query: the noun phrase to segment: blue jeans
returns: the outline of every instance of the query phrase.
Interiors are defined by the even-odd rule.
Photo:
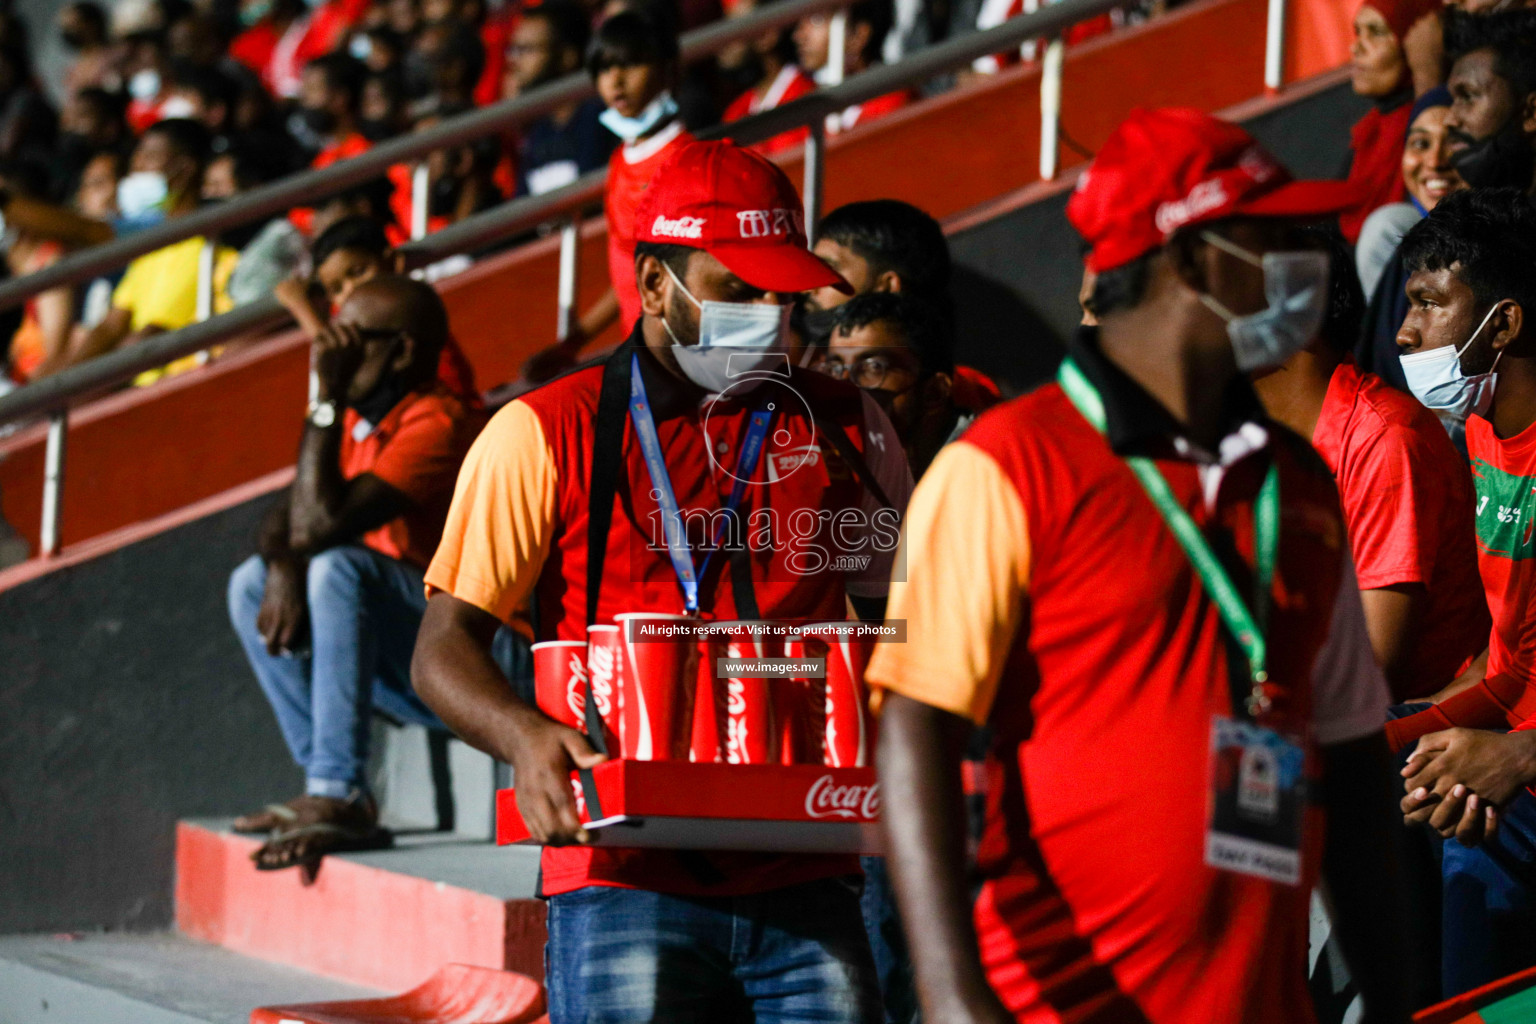
[[[1536,964],[1536,798],[1524,790],[1501,811],[1498,831],[1492,840],[1470,850],[1453,839],[1444,842],[1442,848],[1443,959],[1442,964],[1443,997],[1450,998]]]
[[[281,732],[297,764],[305,771],[307,793],[340,797],[365,788],[371,711],[375,708],[398,721],[446,731],[442,721],[415,695],[409,679],[410,663],[426,603],[422,570],[359,545],[331,547],[309,559],[306,584],[310,639],[309,654],[271,656],[255,625],[266,583],[267,566],[258,555],[246,560],[230,576],[228,599],[231,622],[261,686],[275,712]],[[520,694],[531,698],[531,656],[521,638],[504,627],[497,636],[492,655],[517,684]]]
[[[548,899],[546,958],[551,1024],[636,1024],[658,1020],[670,1024],[881,1024],[881,1008],[874,967],[860,917],[859,882],[856,878],[828,878],[773,891],[733,897],[682,897],[641,890],[590,886]]]
[[[865,856],[860,858],[866,879],[861,899],[861,911],[876,968],[887,1024],[913,1024],[921,1019],[916,993],[914,973],[884,857]]]

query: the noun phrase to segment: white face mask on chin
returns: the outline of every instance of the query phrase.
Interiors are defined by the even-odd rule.
[[[717,395],[729,390],[741,395],[755,388],[766,373],[788,376],[788,349],[787,340],[790,306],[755,303],[729,303],[707,300],[702,303],[693,296],[668,266],[664,268],[684,295],[700,309],[699,340],[696,345],[682,345],[664,316],[661,321],[673,343],[672,350],[684,375],[709,394]]]

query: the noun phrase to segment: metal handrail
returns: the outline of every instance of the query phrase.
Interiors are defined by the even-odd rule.
[[[813,231],[821,208],[827,118],[846,108],[966,66],[976,59],[1015,48],[1035,37],[1053,38],[1042,68],[1041,174],[1048,179],[1055,173],[1062,66],[1059,37],[1067,27],[1122,5],[1125,0],[1062,0],[1052,5],[1014,18],[997,27],[933,45],[896,64],[881,66],[785,105],[700,134],[704,137],[729,137],[745,144],[803,128],[810,129],[804,148],[804,200],[808,227]],[[45,450],[42,545],[45,557],[58,551],[69,406],[80,400],[127,381],[142,372],[241,335],[281,325],[288,314],[269,296],[229,312],[94,359],[0,397],[0,425],[45,413],[51,417]],[[600,198],[607,170],[599,170],[549,194],[507,202],[402,247],[408,266],[417,266],[514,236],[546,223],[562,220],[558,336],[564,338],[573,319],[581,213]],[[411,152],[418,154],[468,138],[462,125],[474,118],[477,130],[489,123],[490,108],[457,121],[452,143],[437,135]],[[763,10],[776,12],[837,9],[848,0],[789,0]],[[1278,89],[1283,41],[1269,38],[1266,47],[1266,87]],[[1286,0],[1270,0],[1267,33],[1283,35]],[[722,45],[731,38],[720,25],[693,35],[697,47]],[[267,195],[271,187],[245,197],[246,211],[275,212]],[[569,101],[569,93],[547,103],[540,89],[526,98],[528,109],[547,110]],[[364,160],[386,148],[381,146],[370,153],[300,179],[312,182],[334,170]],[[377,161],[398,162],[396,152],[387,150]],[[333,178],[325,178],[325,189],[335,188]],[[0,287],[0,309],[4,306],[5,287]],[[364,171],[351,181],[374,176]]]
[[[586,72],[575,72],[526,94],[448,119],[437,126],[382,142],[361,154],[321,169],[302,172],[158,225],[66,256],[55,264],[0,285],[0,310],[13,307],[44,290],[95,278],[147,253],[194,236],[212,237],[231,228],[315,202],[350,187],[381,177],[394,165],[413,162],[434,151],[457,146],[534,121],[562,107],[597,95]],[[741,18],[720,22],[687,34],[679,41],[684,63],[710,56],[727,46],[792,23],[804,17],[845,7],[849,0],[786,0],[762,7]]]

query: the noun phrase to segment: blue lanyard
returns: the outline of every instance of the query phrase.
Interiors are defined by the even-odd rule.
[[[637,353],[632,357],[630,400],[630,412],[647,470],[663,515],[663,533],[673,567],[683,591],[686,614],[697,615],[699,610],[698,580],[706,574],[710,561],[724,538],[724,531],[733,519],[744,497],[748,479],[753,475],[773,416],[773,406],[752,413],[734,475],[734,482],[724,517],[718,519],[710,549],[696,572],[641,374]]]

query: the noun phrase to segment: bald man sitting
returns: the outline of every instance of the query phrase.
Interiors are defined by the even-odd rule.
[[[258,553],[235,570],[228,585],[230,618],[295,760],[306,774],[306,795],[235,821],[236,830],[271,834],[254,859],[261,870],[313,864],[325,853],[389,845],[365,778],[372,709],[402,722],[445,728],[414,694],[409,681],[410,660],[425,605],[423,574],[440,538],[459,467],[484,420],[437,380],[437,365],[449,332],[446,309],[430,286],[402,277],[377,277],[355,289],[330,324],[315,338],[313,356],[319,391],[308,410],[293,486],[266,514],[258,539]]]

